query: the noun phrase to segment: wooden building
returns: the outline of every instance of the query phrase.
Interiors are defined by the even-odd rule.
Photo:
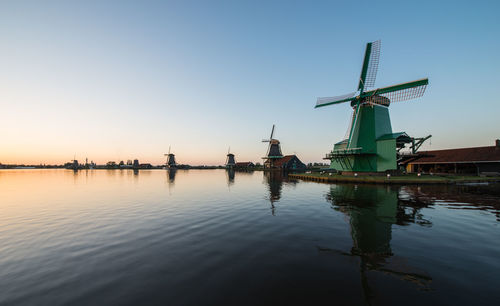
[[[255,164],[251,162],[236,162],[234,166],[235,169],[245,169],[254,168],[255,166]]]
[[[497,139],[494,146],[476,147],[453,149],[426,151],[419,152],[419,156],[408,160],[404,162],[407,172],[412,173],[422,172],[425,173],[442,173],[465,174],[488,175],[500,175],[500,140]]]
[[[287,170],[302,170],[306,169],[306,165],[300,161],[300,159],[295,155],[287,155],[280,158],[269,159],[265,161],[264,166],[266,168],[280,169]]]

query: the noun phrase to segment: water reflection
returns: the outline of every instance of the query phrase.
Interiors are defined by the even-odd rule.
[[[270,202],[272,215],[274,216],[276,212],[276,207],[275,203],[280,201],[282,194],[282,189],[284,184],[290,184],[295,185],[297,181],[289,181],[288,178],[287,173],[280,170],[273,171],[264,171],[263,174],[264,180],[264,184],[266,185],[269,192],[269,196],[268,198]]]
[[[442,205],[446,205],[448,209],[466,209],[481,210],[489,212],[495,215],[497,221],[500,221],[500,188],[499,184],[486,184],[470,184],[443,186],[432,185],[414,186],[402,186],[400,192],[400,199],[409,205],[414,206],[421,206],[432,205],[437,202]]]
[[[270,195],[269,194],[269,199],[271,203],[273,203],[279,201],[281,197],[283,181],[283,172],[281,171],[264,171],[264,178],[267,184]]]
[[[175,178],[177,170],[178,169],[172,168],[167,170],[168,180],[169,183],[174,184],[175,182]]]
[[[141,170],[138,176],[131,170],[86,170],[75,175],[71,170],[4,170],[0,171],[0,289],[0,305],[47,305],[134,304],[146,300],[150,304],[197,305],[203,304],[220,305],[317,305],[328,301],[343,305],[378,304],[391,305],[414,304],[493,305],[499,300],[500,234],[497,221],[500,186],[411,186],[393,187],[366,185],[329,185],[289,180],[281,172],[236,172],[234,178],[224,170]],[[176,195],[167,198],[175,183]],[[229,193],[226,182],[233,184]],[[282,214],[275,219],[271,214]]]
[[[167,169],[167,178],[169,194],[171,194],[171,190],[175,185],[175,180],[177,169],[175,168],[171,168]]]
[[[235,170],[233,168],[229,168],[226,170],[227,182],[228,187],[229,187],[234,184],[235,174]]]
[[[404,201],[400,200],[399,187],[384,187],[369,185],[332,185],[326,196],[327,201],[331,203],[333,209],[341,212],[348,216],[353,245],[350,252],[343,255],[355,256],[360,258],[360,276],[365,298],[369,304],[376,295],[368,277],[368,271],[377,271],[392,275],[403,280],[415,283],[421,289],[427,290],[432,279],[428,274],[405,264],[401,264],[401,259],[391,260],[393,253],[391,248],[392,230],[393,224],[405,226],[413,223],[425,226],[432,226],[431,222],[425,219],[419,211],[427,205],[420,202]],[[340,252],[321,247],[319,251]]]

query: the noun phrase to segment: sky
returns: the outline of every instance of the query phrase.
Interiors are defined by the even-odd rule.
[[[346,134],[352,109],[346,104],[314,109],[317,97],[341,95],[356,90],[366,42],[382,39],[382,46],[376,88],[427,77],[430,85],[422,98],[390,105],[393,132],[404,131],[415,137],[434,135],[420,150],[493,145],[496,138],[500,138],[500,99],[496,94],[500,81],[500,23],[498,17],[500,1],[180,1],[0,1],[0,163],[52,164],[66,162],[74,158],[101,163],[139,158],[142,163],[162,164],[170,145],[179,163],[214,165],[224,164],[229,146],[238,161],[259,162],[266,152],[267,144],[260,141],[269,137],[272,125],[276,124],[275,137],[280,140],[284,154],[297,154],[303,162],[324,162],[323,157]]]

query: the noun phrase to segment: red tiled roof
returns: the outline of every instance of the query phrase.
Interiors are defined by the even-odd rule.
[[[495,146],[488,146],[486,147],[478,147],[454,149],[440,150],[428,151],[424,151],[418,152],[424,156],[408,163],[412,164],[433,163],[453,163],[476,162],[500,162],[500,148]]]
[[[280,167],[284,164],[288,163],[295,155],[287,155],[279,159],[275,159],[273,162],[273,165],[276,167]]]

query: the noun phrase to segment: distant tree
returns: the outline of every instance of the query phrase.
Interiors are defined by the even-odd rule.
[[[112,169],[116,168],[117,164],[116,166],[116,162],[112,161],[108,161],[106,164],[106,168],[111,169]]]

